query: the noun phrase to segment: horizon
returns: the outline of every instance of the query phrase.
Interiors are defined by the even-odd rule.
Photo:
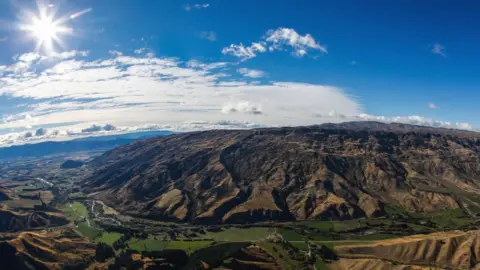
[[[286,126],[304,126],[355,121],[372,121],[479,131],[480,126],[478,101],[480,97],[480,69],[476,68],[480,43],[475,37],[480,3],[439,1],[388,3],[372,0],[360,3],[352,0],[346,4],[304,1],[295,2],[295,9],[291,8],[291,1],[193,1],[151,2],[85,1],[80,2],[23,0],[0,2],[0,117],[0,147],[53,140],[67,140],[84,137],[147,131],[188,131],[218,129],[243,129]]]

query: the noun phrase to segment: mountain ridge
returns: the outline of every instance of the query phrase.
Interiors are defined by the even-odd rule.
[[[462,192],[480,192],[480,134],[475,132],[424,127],[400,124],[386,124],[374,122],[351,122],[339,124],[327,124],[305,127],[290,127],[247,130],[218,130],[195,132],[139,141],[110,150],[90,163],[95,173],[85,181],[88,192],[97,192],[96,197],[126,213],[163,220],[205,223],[233,223],[314,219],[347,219],[385,215],[385,205],[393,205],[415,212],[429,212],[459,208],[459,203],[454,195],[444,191],[452,184]]]

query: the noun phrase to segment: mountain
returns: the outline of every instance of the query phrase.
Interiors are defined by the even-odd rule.
[[[88,240],[72,229],[62,229],[51,232],[22,232],[18,234],[0,234],[0,253],[1,269],[16,269],[20,270],[39,269],[85,269],[85,265],[92,261],[95,255],[96,245],[88,242]]]
[[[70,222],[62,215],[57,213],[49,212],[38,211],[27,213],[18,213],[13,211],[0,209],[0,232],[20,231],[30,229],[36,229],[50,227],[56,227],[66,225]]]
[[[179,222],[210,223],[238,223],[268,221],[331,219],[349,219],[384,215],[387,207],[399,208],[411,212],[431,212],[460,208],[473,211],[480,208],[480,202],[475,195],[480,193],[480,133],[473,132],[398,124],[388,124],[373,122],[352,122],[340,124],[328,124],[305,127],[292,127],[249,130],[216,130],[188,133],[147,139],[122,146],[107,152],[89,164],[94,172],[85,182],[86,192],[97,192],[95,196],[119,211],[132,215]]]
[[[71,153],[85,151],[94,151],[107,150],[142,139],[159,136],[165,136],[174,133],[169,131],[153,131],[149,132],[141,132],[103,136],[82,138],[68,141],[56,142],[49,141],[33,144],[29,144],[0,148],[0,159],[8,159],[26,157],[38,157],[58,154]]]
[[[415,269],[480,269],[480,263],[478,259],[480,256],[480,230],[464,232],[460,231],[446,232],[440,232],[427,235],[416,235],[403,238],[382,241],[372,244],[359,244],[351,246],[339,246],[335,248],[341,259],[333,263],[329,269],[338,270],[349,269],[353,270],[372,269],[393,269],[391,270]]]

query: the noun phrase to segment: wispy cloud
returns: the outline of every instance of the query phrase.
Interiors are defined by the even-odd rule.
[[[440,55],[444,57],[447,57],[446,52],[446,50],[444,46],[438,43],[435,43],[432,47],[431,51],[432,53]]]
[[[192,4],[187,4],[183,6],[186,11],[190,11],[194,9],[202,9],[207,8],[211,5],[207,3],[202,3],[204,4],[196,4],[190,5]]]
[[[0,100],[2,106],[0,113],[0,130],[29,130],[28,134],[24,132],[11,132],[0,137],[0,145],[30,142],[49,139],[66,139],[78,136],[131,131],[151,128],[174,130],[197,130],[213,128],[239,128],[267,126],[305,125],[352,120],[370,120],[390,122],[401,122],[454,128],[471,129],[471,124],[437,121],[419,116],[395,117],[372,116],[365,113],[362,105],[354,98],[340,88],[332,86],[284,81],[271,81],[259,83],[256,78],[264,74],[260,71],[243,68],[233,69],[235,62],[202,62],[198,60],[185,61],[175,58],[148,55],[148,48],[138,54],[113,51],[104,58],[93,60],[83,57],[87,53],[71,52],[59,53],[57,57],[44,61],[44,55],[26,54],[17,56],[11,64],[0,67]],[[16,99],[15,103],[3,102],[7,99]],[[239,71],[244,77],[233,76]],[[68,127],[63,123],[75,121]],[[16,72],[21,67],[24,72]]]
[[[238,72],[244,76],[246,77],[253,78],[259,78],[265,76],[265,72],[264,72],[260,70],[250,69],[244,68],[240,68],[236,70]]]
[[[263,53],[267,50],[265,46],[261,43],[254,43],[253,42],[251,46],[246,47],[241,43],[238,45],[232,44],[228,47],[226,47],[222,49],[222,53],[226,55],[232,55],[243,59],[241,60],[246,60],[257,56],[257,52]]]
[[[4,42],[8,41],[8,37],[0,37],[0,42]]]
[[[432,109],[436,109],[437,108],[436,104],[432,103],[429,103],[427,104],[428,108]]]
[[[357,64],[358,63],[354,60],[353,60],[348,64],[351,66],[356,66]]]
[[[216,33],[212,31],[204,31],[200,33],[200,38],[205,39],[211,41],[215,41],[217,40]]]
[[[313,38],[313,36],[309,34],[301,35],[291,28],[283,28],[281,27],[276,29],[268,30],[262,39],[258,42],[253,42],[251,46],[246,47],[241,42],[239,45],[233,44],[222,49],[222,53],[232,55],[246,60],[257,56],[256,52],[263,53],[267,51],[267,47],[269,52],[277,51],[283,51],[289,49],[291,50],[291,54],[300,58],[308,55],[310,51],[317,51],[323,53],[328,53],[326,46],[321,44]]]

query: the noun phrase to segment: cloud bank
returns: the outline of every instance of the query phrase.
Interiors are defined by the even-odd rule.
[[[189,131],[216,128],[248,128],[274,126],[293,126],[318,124],[326,122],[357,121],[363,120],[401,123],[473,130],[470,123],[438,121],[420,116],[392,117],[369,115],[357,100],[341,88],[333,86],[285,81],[258,81],[266,75],[263,71],[238,67],[238,62],[204,62],[197,60],[183,61],[177,58],[156,56],[149,48],[141,48],[132,52],[110,51],[102,59],[92,59],[86,51],[69,51],[47,56],[31,53],[16,56],[11,64],[0,66],[0,103],[5,105],[0,108],[0,146],[47,140],[62,140],[85,136],[93,136],[105,134],[153,130]],[[294,55],[301,49],[322,51],[321,46],[308,35],[296,36],[291,32],[277,29],[267,35],[270,39],[268,43],[250,46],[253,53],[265,53],[269,46],[277,45],[291,49]]]

